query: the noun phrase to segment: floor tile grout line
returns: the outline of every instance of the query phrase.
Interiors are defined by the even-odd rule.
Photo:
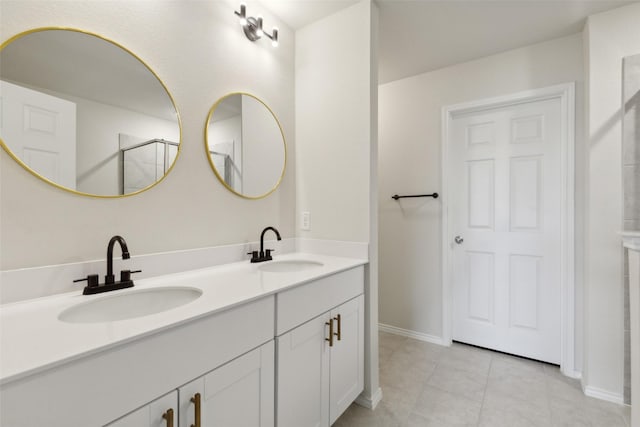
[[[494,357],[492,354],[489,365],[489,368],[485,385],[483,393],[483,397],[477,422],[475,426],[480,426],[481,419],[484,408],[486,396],[490,378],[493,365]]]
[[[552,425],[554,424],[554,416],[551,404],[551,391],[550,376],[544,366],[543,367],[543,372],[545,380],[546,399],[548,408],[549,418]]]

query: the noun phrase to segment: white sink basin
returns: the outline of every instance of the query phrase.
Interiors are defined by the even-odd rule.
[[[57,318],[62,321],[72,323],[92,323],[116,321],[140,317],[165,311],[184,305],[200,297],[203,293],[200,289],[185,287],[164,287],[166,288],[144,289],[102,298],[77,304],[61,312]]]
[[[257,268],[260,270],[266,272],[298,272],[306,270],[323,266],[324,264],[320,262],[309,260],[284,260],[280,261],[273,261],[262,264]]]

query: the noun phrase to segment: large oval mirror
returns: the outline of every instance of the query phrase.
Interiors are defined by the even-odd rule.
[[[252,95],[243,93],[234,93],[221,98],[212,108],[209,113],[205,133],[205,139],[208,158],[218,179],[231,191],[240,196],[251,199],[256,199],[265,197],[275,191],[283,176],[286,163],[286,146],[283,132],[277,119],[271,110],[260,100]]]
[[[76,193],[102,197],[114,197],[135,194],[151,187],[164,178],[171,168],[180,151],[181,129],[179,117],[173,101],[164,85],[150,68],[124,47],[97,35],[74,29],[40,28],[17,35],[0,45],[0,143],[11,156],[33,174],[56,186]]]

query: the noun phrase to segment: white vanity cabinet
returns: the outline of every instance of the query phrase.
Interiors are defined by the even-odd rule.
[[[235,370],[243,370],[238,365],[259,353],[273,352],[275,296],[268,296],[263,298],[185,323],[113,348],[101,351],[31,376],[3,385],[1,391],[0,427],[36,427],[103,426],[113,422],[116,427],[130,426],[128,416],[138,421],[137,409],[155,405],[155,398],[175,391],[195,378],[203,377],[209,394],[211,384],[222,382],[232,386],[229,393],[217,393],[224,399],[238,398],[234,408],[242,407],[248,398],[234,394],[239,387],[255,387],[253,393],[264,392],[255,374],[245,370],[241,372],[250,376],[253,384],[241,383],[242,377]],[[148,417],[153,421],[167,409],[161,408]],[[181,427],[177,417],[180,413],[179,406],[173,406],[176,417],[175,427]],[[145,427],[146,423],[140,422],[135,427]],[[270,373],[273,377],[273,354]],[[269,364],[267,359],[259,363]],[[115,325],[104,325],[113,329]],[[201,424],[206,427],[212,424]]]
[[[178,427],[177,421],[178,411],[178,392],[174,391],[129,414],[106,426],[107,427]]]
[[[284,333],[277,337],[277,427],[329,427],[363,391],[364,356],[364,317],[363,268],[360,267],[318,280],[278,295],[277,330]],[[308,317],[304,319],[305,308]]]
[[[70,306],[85,303],[81,295],[60,296],[4,308],[1,312],[0,426],[15,427],[217,427],[329,427],[362,391],[364,374],[364,267],[362,261],[318,255],[315,270],[286,272],[263,270],[245,264],[204,271],[188,272],[146,284],[160,287],[175,283],[197,287],[203,291],[201,297],[186,305],[149,316],[106,322],[69,323],[58,320],[59,314]]]
[[[237,427],[274,427],[274,342],[271,341],[190,382],[176,390],[109,424],[105,427],[197,427],[214,426]]]
[[[274,342],[270,342],[179,388],[179,408],[180,426],[206,427],[210,426],[239,427],[273,427],[274,423]]]

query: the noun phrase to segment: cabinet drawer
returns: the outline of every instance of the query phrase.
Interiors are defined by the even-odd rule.
[[[355,268],[320,279],[277,294],[276,335],[278,336],[315,317],[364,292],[364,267],[360,266]]]

